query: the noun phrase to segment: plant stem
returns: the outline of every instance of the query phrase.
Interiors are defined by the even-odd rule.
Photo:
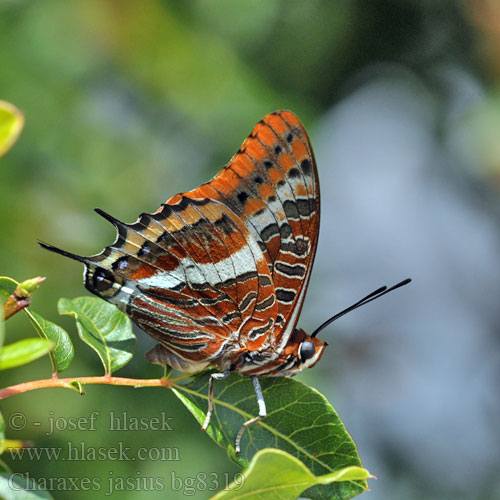
[[[138,387],[169,387],[179,379],[185,377],[180,377],[172,379],[137,379],[107,376],[104,376],[100,376],[78,377],[61,379],[57,378],[44,379],[26,382],[0,389],[0,399],[37,389],[59,387],[68,388],[72,382],[78,382],[83,385],[88,384],[97,384],[116,385]]]
[[[19,311],[26,307],[30,306],[30,299],[26,298],[20,297],[14,294],[11,294],[6,301],[2,306],[3,310],[3,316],[5,320],[9,318]]]

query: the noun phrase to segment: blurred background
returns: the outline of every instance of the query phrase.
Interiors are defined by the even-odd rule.
[[[20,281],[41,274],[48,278],[34,297],[33,310],[65,327],[74,339],[78,355],[65,376],[100,375],[102,370],[98,358],[78,339],[71,319],[57,316],[56,299],[84,295],[80,265],[39,249],[37,238],[81,254],[95,254],[114,240],[114,228],[92,211],[96,206],[129,223],[141,212],[153,211],[170,196],[208,180],[230,159],[257,121],[274,109],[292,109],[304,122],[315,150],[322,188],[322,224],[314,272],[299,326],[308,330],[379,286],[411,277],[414,283],[338,321],[322,334],[331,346],[318,366],[299,377],[328,396],[357,444],[365,466],[378,477],[363,499],[500,499],[500,223],[500,3],[496,0],[445,1],[365,0],[256,1],[45,1],[0,0],[0,96],[25,112],[26,126],[15,148],[0,160],[1,272]],[[37,446],[65,446],[68,441],[94,446],[166,447],[178,450],[180,460],[102,461],[7,460],[11,468],[35,478],[60,477],[99,478],[103,486],[91,496],[106,499],[108,478],[161,478],[164,491],[128,491],[117,493],[124,499],[184,498],[189,493],[172,481],[217,472],[220,489],[238,470],[167,390],[92,386],[84,398],[70,391],[44,390],[13,397],[1,403],[5,417],[20,411],[28,416],[28,427],[7,437],[33,440]],[[170,419],[174,432],[107,432],[109,412],[154,417],[164,412]],[[49,437],[49,418],[88,416],[94,410],[101,412],[96,432],[58,431]],[[144,353],[154,343],[140,332],[138,354],[118,375],[134,377],[160,377],[159,369],[144,362]],[[49,359],[45,358],[20,369],[1,372],[1,386],[50,376]],[[8,342],[33,334],[21,313],[7,322]],[[87,498],[88,492],[54,492],[55,498]],[[196,490],[194,498],[207,498],[215,492]]]

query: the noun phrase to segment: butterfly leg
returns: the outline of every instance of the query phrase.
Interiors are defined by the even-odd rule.
[[[248,420],[243,424],[236,438],[235,443],[235,450],[236,454],[240,453],[240,442],[244,432],[247,427],[263,419],[267,414],[266,406],[261,387],[259,382],[257,376],[251,376],[259,408],[259,414],[258,416]]]
[[[211,373],[209,381],[208,402],[208,406],[206,418],[204,423],[201,430],[206,430],[209,424],[213,411],[214,382],[216,380],[222,380],[228,377],[232,373],[228,370],[221,373]]]

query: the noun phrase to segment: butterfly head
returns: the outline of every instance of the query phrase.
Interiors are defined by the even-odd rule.
[[[297,328],[292,333],[290,340],[283,353],[284,362],[282,366],[280,375],[289,376],[294,375],[306,368],[314,366],[321,358],[325,349],[328,344],[320,339],[312,337],[306,333],[303,329]]]
[[[294,375],[304,369],[314,366],[319,360],[328,344],[316,337],[318,333],[329,325],[334,321],[355,309],[372,301],[388,293],[409,283],[412,279],[406,279],[389,288],[384,286],[376,290],[346,309],[335,315],[322,324],[309,336],[303,329],[297,328],[293,331],[288,344],[284,350],[282,358],[283,361],[278,370],[279,375],[289,376]]]

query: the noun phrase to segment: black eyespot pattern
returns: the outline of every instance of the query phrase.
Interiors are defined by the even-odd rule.
[[[246,191],[241,191],[237,196],[241,204],[244,204],[248,198],[248,193],[244,192]]]
[[[96,269],[93,275],[93,285],[95,290],[99,292],[103,292],[109,289],[113,284],[115,280],[113,276],[110,272],[105,269],[101,268],[96,268]]]

